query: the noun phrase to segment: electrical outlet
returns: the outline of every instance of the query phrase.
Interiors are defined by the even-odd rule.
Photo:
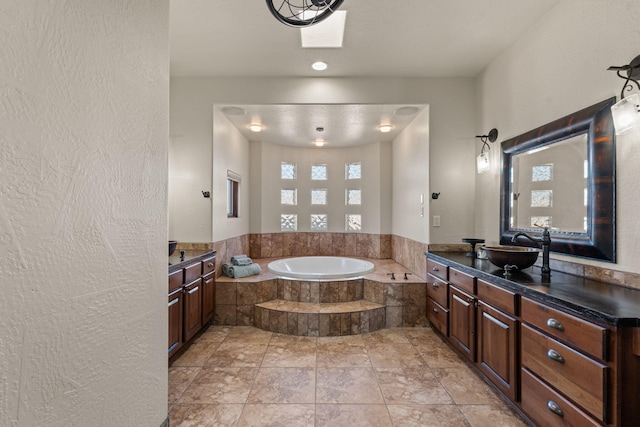
[[[434,215],[433,218],[433,226],[436,227],[440,227],[440,216],[438,215]]]

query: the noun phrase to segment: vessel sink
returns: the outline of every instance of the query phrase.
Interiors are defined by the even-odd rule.
[[[169,240],[168,243],[169,244],[168,248],[169,252],[169,256],[171,256],[175,250],[177,245],[177,241],[173,240]]]
[[[490,262],[502,268],[506,265],[514,265],[520,270],[530,267],[536,262],[540,250],[536,248],[513,246],[486,246],[484,249]]]

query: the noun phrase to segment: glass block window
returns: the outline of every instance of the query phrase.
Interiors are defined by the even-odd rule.
[[[281,189],[281,204],[284,205],[297,205],[297,189]]]
[[[585,179],[588,178],[589,170],[588,164],[588,160],[584,160],[583,171],[583,176]]]
[[[281,231],[296,231],[297,229],[297,215],[295,214],[281,214]]]
[[[311,230],[316,231],[325,231],[328,229],[327,222],[327,215],[325,214],[311,214]]]
[[[532,190],[531,193],[531,207],[552,207],[552,190]]]
[[[360,231],[362,228],[361,215],[359,214],[347,214],[346,217],[346,231]]]
[[[328,180],[327,165],[325,164],[316,164],[311,166],[311,179],[314,180]]]
[[[584,206],[587,206],[588,204],[588,192],[587,188],[584,188],[584,197],[583,195],[584,201]]]
[[[361,190],[359,189],[347,189],[346,192],[346,205],[361,205]]]
[[[553,164],[546,164],[544,165],[532,166],[532,182],[547,181],[551,181],[553,178]]]
[[[345,179],[349,180],[356,179],[361,179],[361,163],[359,162],[357,163],[346,163],[345,166]]]
[[[282,162],[281,165],[281,179],[286,179],[291,180],[296,179],[297,175],[297,168],[295,163]]]
[[[311,192],[311,204],[314,205],[326,205],[327,203],[327,189],[312,189]]]
[[[532,216],[530,222],[531,220],[530,224],[532,228],[548,227],[549,228],[551,227],[551,223],[552,217],[550,216]]]

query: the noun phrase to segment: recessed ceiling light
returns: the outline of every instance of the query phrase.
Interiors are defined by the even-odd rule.
[[[396,110],[395,111],[395,115],[400,116],[407,116],[415,114],[418,110],[418,108],[413,106],[404,106],[406,107],[401,107]]]
[[[222,112],[228,115],[235,116],[242,116],[246,114],[246,112],[243,108],[232,106],[228,106],[230,107],[224,107],[222,108]]]
[[[260,132],[262,129],[262,125],[258,124],[251,124],[250,126],[249,124],[249,129],[254,132]]]
[[[388,124],[383,124],[378,127],[379,131],[383,133],[387,133],[391,131],[393,127],[392,125]]]
[[[320,147],[324,146],[325,145],[325,141],[323,139],[319,138],[315,140],[315,146]]]
[[[320,61],[315,61],[317,62],[312,63],[311,68],[317,71],[323,71],[327,69],[328,68],[328,64],[326,62]]]

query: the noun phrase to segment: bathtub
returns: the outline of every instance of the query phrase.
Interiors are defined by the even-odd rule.
[[[302,280],[344,280],[357,278],[374,271],[374,264],[369,261],[351,258],[342,257],[320,256],[309,256],[305,257],[301,257],[282,259],[268,263],[268,270],[272,273],[284,278]]]

